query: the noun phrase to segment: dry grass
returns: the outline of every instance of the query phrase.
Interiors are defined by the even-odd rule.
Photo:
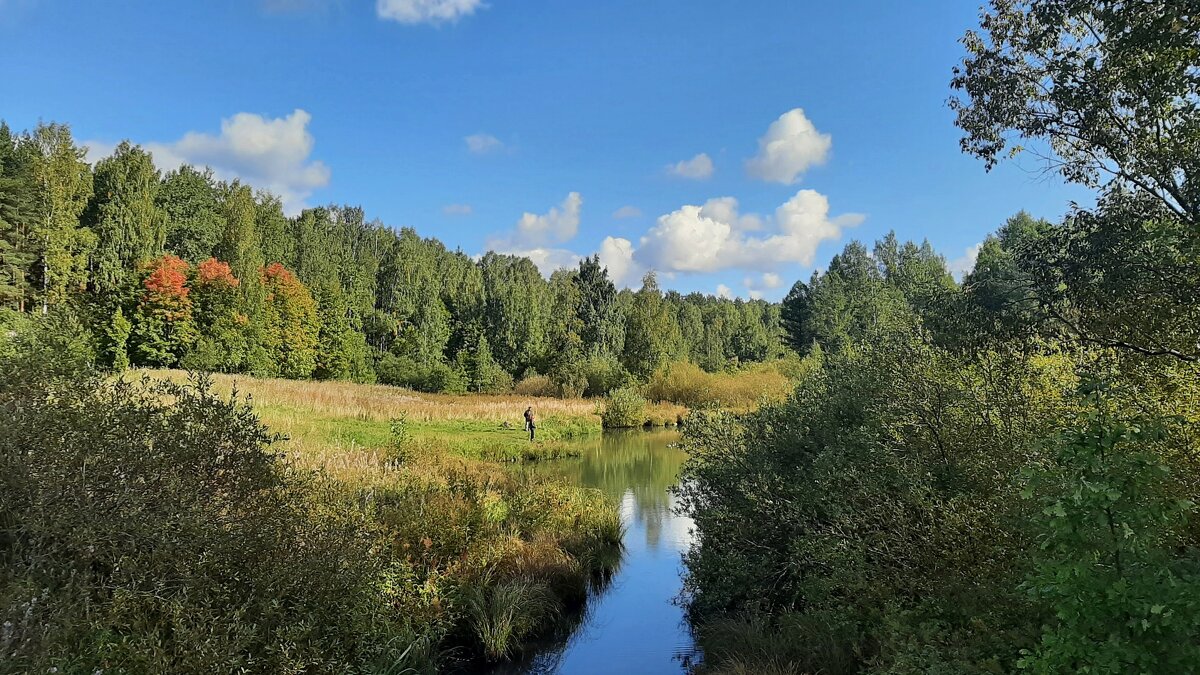
[[[431,422],[455,420],[520,423],[522,414],[526,407],[533,406],[539,417],[592,418],[598,423],[594,401],[583,399],[553,399],[519,394],[501,395],[478,394],[462,395],[427,394],[385,385],[371,385],[334,381],[313,381],[278,379],[261,379],[245,376],[214,374],[213,379],[218,389],[228,391],[235,388],[240,394],[252,396],[255,407],[283,407],[337,417],[375,421],[386,421],[403,416],[414,422]],[[152,377],[182,380],[186,378],[186,372],[178,370],[142,370],[133,373],[144,372]]]
[[[736,411],[746,411],[754,409],[763,401],[780,401],[795,387],[795,382],[785,371],[784,363],[755,364],[731,373],[708,373],[692,363],[674,363],[656,372],[644,388],[645,397],[652,401],[669,402],[690,407],[717,405]]]

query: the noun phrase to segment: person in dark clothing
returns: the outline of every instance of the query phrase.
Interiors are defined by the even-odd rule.
[[[529,440],[533,441],[536,427],[534,414],[531,406],[526,409],[524,416],[526,429],[529,431]]]

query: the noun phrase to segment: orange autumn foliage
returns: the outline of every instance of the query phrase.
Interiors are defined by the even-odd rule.
[[[187,285],[189,264],[180,258],[170,253],[149,262],[148,268],[149,272],[143,282],[144,291],[141,305],[155,308],[166,320],[175,320],[187,316],[190,312],[191,304],[188,296],[190,291]]]
[[[196,282],[201,285],[219,285],[234,288],[240,284],[240,280],[232,273],[230,265],[215,258],[211,257],[198,265],[196,271]]]

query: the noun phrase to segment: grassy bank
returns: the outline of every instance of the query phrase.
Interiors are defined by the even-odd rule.
[[[287,437],[271,446],[300,470],[318,470],[320,488],[311,494],[315,511],[356,514],[373,559],[363,563],[377,572],[377,598],[404,626],[393,666],[426,671],[450,661],[500,660],[518,652],[523,641],[552,626],[559,615],[585,599],[588,586],[606,577],[618,559],[622,527],[614,504],[597,492],[510,471],[502,463],[553,459],[577,454],[568,441],[601,433],[595,402],[580,400],[547,400],[508,396],[451,396],[420,394],[385,386],[271,380],[214,375],[211,388],[218,396],[242,396],[270,431]],[[123,381],[186,382],[185,372],[157,370],[127,372]],[[520,425],[522,411],[531,404],[539,414],[538,442],[530,443]]]

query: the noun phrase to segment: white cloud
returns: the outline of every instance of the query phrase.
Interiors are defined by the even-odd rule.
[[[553,207],[545,214],[524,213],[517,223],[514,241],[520,244],[563,243],[574,237],[578,230],[580,219],[582,200],[580,193],[570,192],[559,207]]]
[[[579,255],[567,249],[539,247],[530,249],[517,251],[507,251],[507,254],[523,256],[531,259],[538,268],[542,275],[548,277],[555,271],[562,268],[576,267],[582,259]]]
[[[216,135],[192,131],[173,143],[147,142],[141,145],[153,155],[155,163],[163,171],[175,170],[182,164],[211,167],[216,177],[223,180],[239,179],[254,186],[268,190],[280,197],[286,212],[291,216],[301,210],[313,191],[328,184],[330,179],[330,170],[324,163],[310,158],[315,142],[307,127],[312,115],[303,110],[296,109],[286,117],[274,118],[243,112],[222,120],[220,133]],[[111,152],[115,145],[89,140],[89,159],[94,161]]]
[[[772,123],[764,136],[759,139],[759,152],[754,158],[747,160],[746,167],[750,175],[768,181],[792,184],[811,166],[823,164],[827,159],[832,144],[831,135],[820,133],[806,116],[802,108],[795,108],[785,113]]]
[[[789,263],[812,264],[815,251],[821,242],[840,238],[842,228],[855,226],[865,218],[860,214],[846,214],[830,217],[828,198],[812,190],[801,190],[779,207],[770,219],[752,214],[744,216],[738,213],[736,200],[728,197],[710,200],[704,206],[686,205],[669,214],[663,215],[641,240],[633,258],[645,268],[667,271],[701,273],[733,268],[754,269],[770,268]],[[769,227],[772,231],[754,237],[747,232]]]
[[[609,236],[604,239],[598,252],[601,265],[607,269],[610,278],[617,287],[629,287],[641,279],[645,271],[634,261],[634,248],[632,242],[628,239]]]
[[[450,204],[445,206],[444,206],[442,210],[445,215],[454,216],[465,216],[473,214],[473,207],[468,204]]]
[[[981,241],[965,249],[964,254],[952,260],[948,261],[947,266],[948,270],[957,278],[961,280],[965,275],[973,271],[980,251],[983,245]]]
[[[630,205],[620,207],[611,215],[615,219],[621,219],[634,218],[642,216],[642,211],[637,207]]]
[[[423,23],[438,24],[448,22],[454,22],[463,17],[472,15],[475,11],[485,6],[482,0],[376,0],[376,13],[379,18],[410,25]]]
[[[783,285],[782,279],[780,275],[772,272],[765,272],[758,277],[748,276],[743,279],[743,285],[747,289],[749,297],[753,299],[761,299],[765,294],[765,290],[776,289]]]
[[[548,274],[561,267],[577,264],[581,257],[568,250],[554,247],[572,239],[577,234],[581,216],[582,198],[578,192],[570,192],[559,206],[551,207],[545,215],[525,212],[517,222],[514,230],[509,235],[488,239],[487,246],[496,252],[530,257],[544,274]]]
[[[469,151],[475,154],[481,155],[499,151],[505,148],[504,143],[494,136],[484,133],[479,133],[464,137],[464,141]]]
[[[719,298],[730,299],[734,299],[735,296],[730,288],[724,284],[718,284],[716,291],[716,296]]]
[[[666,172],[670,175],[690,179],[700,180],[710,178],[714,171],[714,166],[710,157],[705,153],[701,153],[688,160],[684,160],[666,167]]]
[[[764,225],[762,218],[756,214],[741,215],[738,211],[738,202],[736,198],[730,197],[719,197],[710,199],[701,207],[700,213],[702,217],[710,218],[718,221],[728,223],[735,229],[743,231],[757,231],[763,229]]]

